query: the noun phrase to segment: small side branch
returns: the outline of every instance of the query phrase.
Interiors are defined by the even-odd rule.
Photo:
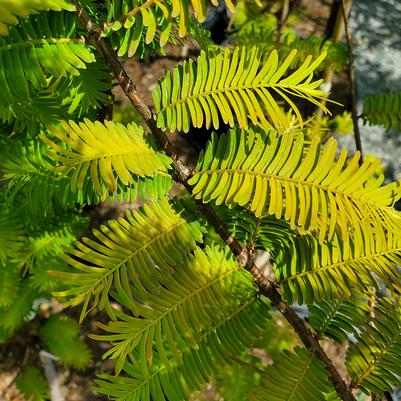
[[[355,74],[355,67],[353,53],[353,49],[352,38],[350,30],[348,16],[347,14],[345,0],[341,0],[341,10],[343,19],[347,45],[348,55],[348,76],[350,88],[351,103],[352,111],[352,118],[354,129],[354,135],[356,150],[360,152],[361,156],[359,161],[361,165],[363,162],[363,158],[361,138],[358,122],[357,99],[357,92]]]
[[[343,380],[311,331],[305,323],[283,299],[274,284],[268,281],[249,256],[247,251],[231,233],[209,204],[204,204],[198,200],[197,205],[199,213],[211,224],[222,239],[228,245],[242,267],[246,269],[253,275],[262,294],[268,297],[272,303],[283,315],[292,326],[299,336],[307,349],[312,352],[324,362],[333,385],[340,398],[344,401],[356,401],[350,389]],[[137,111],[141,114],[156,140],[158,147],[173,159],[174,179],[183,184],[188,191],[192,192],[192,188],[188,183],[191,174],[188,168],[180,161],[167,137],[156,125],[150,108],[143,101],[138,93],[134,84],[120,63],[116,54],[101,35],[99,29],[92,23],[80,4],[78,0],[72,0],[76,7],[77,14],[81,22],[86,28],[88,41],[95,46],[104,58],[111,71],[115,76],[122,89]]]

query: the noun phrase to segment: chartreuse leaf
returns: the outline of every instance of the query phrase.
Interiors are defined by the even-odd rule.
[[[374,315],[371,320],[371,324],[366,324],[357,338],[356,344],[351,344],[348,350],[346,361],[346,365],[349,373],[352,379],[352,385],[361,389],[366,393],[370,392],[381,395],[386,391],[392,391],[392,386],[399,386],[401,382],[401,316],[399,302],[387,298],[383,298],[376,301],[374,311]]]
[[[41,1],[33,0],[20,0],[16,1],[12,0],[0,0],[0,35],[8,35],[9,32],[7,26],[9,24],[15,25],[19,23],[18,17],[23,18],[27,18],[29,15],[38,11],[47,10],[53,10],[57,11],[66,10],[72,11],[76,8],[72,4],[65,0],[45,0]]]
[[[288,351],[284,351],[281,357],[271,366],[266,369],[267,373],[261,377],[261,384],[257,386],[247,394],[248,401],[276,401],[280,400],[293,401],[325,401],[327,395],[331,392],[332,388],[328,378],[328,374],[325,369],[323,363],[306,350],[296,346],[293,352]]]
[[[389,94],[381,93],[374,94],[367,96],[364,100],[364,107],[362,115],[364,122],[370,125],[383,125],[388,131],[390,128],[401,129],[401,92],[387,93]]]
[[[171,161],[167,156],[154,150],[147,140],[142,127],[132,123],[126,127],[122,124],[106,121],[102,123],[98,121],[94,122],[87,119],[78,124],[72,121],[68,123],[62,122],[63,131],[54,128],[53,132],[59,143],[55,142],[42,133],[39,137],[53,149],[49,156],[60,163],[55,169],[65,175],[71,174],[71,190],[76,191],[82,189],[88,176],[89,176],[94,187],[99,196],[104,196],[104,185],[108,191],[117,191],[119,182],[125,186],[129,186],[140,178],[153,177],[160,175],[165,177],[170,183],[170,178],[167,172]]]
[[[71,189],[71,177],[74,173],[73,169],[67,176],[61,171],[54,171],[59,161],[49,158],[48,154],[51,147],[42,142],[23,142],[17,141],[10,146],[4,148],[0,154],[0,166],[3,174],[2,179],[6,182],[5,193],[5,203],[10,209],[16,208],[27,199],[29,199],[19,211],[19,216],[31,225],[34,226],[45,217],[50,218],[60,215],[60,209],[74,209],[76,205],[98,204],[108,200],[112,202],[116,199],[130,201],[135,201],[139,196],[143,199],[157,199],[169,192],[171,185],[171,178],[163,175],[157,175],[153,177],[133,177],[133,183],[124,186],[119,180],[117,184],[117,192],[112,192],[107,189],[104,182],[100,181],[102,193],[100,197],[91,180],[90,173],[85,177],[82,188],[77,189],[74,193]],[[9,234],[9,226],[7,222],[7,229]],[[0,260],[2,248],[0,246]]]
[[[40,329],[40,334],[43,340],[53,354],[57,356],[62,363],[66,365],[75,367],[77,369],[84,369],[90,361],[91,357],[91,352],[85,343],[79,339],[79,324],[73,319],[69,317],[60,315],[52,315]]]
[[[363,245],[361,238],[363,225],[370,225],[381,233],[387,231],[391,234],[399,231],[401,227],[401,214],[391,206],[401,197],[401,182],[393,182],[385,186],[381,186],[385,176],[376,177],[377,161],[367,160],[359,167],[359,152],[347,163],[347,153],[344,148],[336,160],[337,142],[331,138],[323,148],[318,138],[314,138],[309,146],[305,146],[303,133],[291,131],[283,135],[274,131],[262,132],[252,129],[246,130],[234,129],[218,137],[214,134],[205,151],[201,155],[194,175],[189,182],[193,187],[193,195],[204,202],[214,201],[218,205],[222,204],[231,205],[235,204],[247,207],[259,218],[265,212],[288,221],[292,228],[305,232],[316,232],[320,242],[333,239],[337,231],[344,244],[342,257],[348,257],[349,251],[350,232],[353,232],[357,255],[361,252]]]
[[[173,205],[164,199],[157,203],[146,205],[136,212],[127,212],[125,219],[121,218],[116,221],[110,221],[107,226],[103,226],[98,230],[92,232],[97,241],[86,237],[76,243],[75,248],[67,250],[61,257],[74,268],[74,272],[52,272],[68,286],[66,290],[57,293],[56,295],[69,298],[65,305],[77,305],[83,302],[81,321],[87,313],[90,301],[101,309],[105,309],[113,319],[117,313],[111,308],[109,296],[111,296],[120,302],[139,311],[143,308],[136,303],[132,293],[133,288],[141,292],[148,288],[162,291],[161,283],[156,282],[152,277],[157,272],[163,276],[163,272],[170,271],[176,263],[195,248],[197,242],[202,242],[201,224],[184,219],[182,207],[178,204]]]
[[[18,389],[24,396],[25,400],[36,401],[44,401],[49,399],[49,389],[47,381],[39,369],[33,366],[27,366],[18,376],[16,381],[16,385]]]
[[[193,254],[182,260],[176,262],[174,271],[169,274],[163,274],[156,270],[148,274],[159,285],[131,289],[131,297],[136,304],[131,310],[133,315],[116,311],[117,320],[100,326],[107,334],[91,336],[102,341],[111,341],[114,345],[105,355],[117,360],[117,372],[123,365],[126,357],[135,349],[140,350],[145,346],[147,350],[145,360],[141,357],[142,364],[151,366],[153,355],[152,341],[164,362],[168,359],[168,355],[172,350],[176,357],[183,348],[196,345],[203,330],[217,324],[239,304],[255,292],[249,276],[245,271],[238,271],[237,263],[233,259],[229,258],[218,247],[206,248],[206,250],[196,249]],[[166,334],[169,330],[171,335]]]
[[[290,302],[309,303],[322,300],[328,300],[344,296],[349,297],[353,294],[353,289],[358,288],[363,291],[367,291],[369,286],[377,286],[377,278],[391,287],[399,288],[400,275],[395,265],[401,263],[401,239],[399,235],[390,231],[386,232],[378,228],[374,230],[367,224],[361,226],[361,230],[354,230],[359,235],[350,237],[349,247],[345,245],[341,237],[335,234],[331,240],[319,243],[317,238],[311,235],[295,238],[288,246],[284,246],[276,258],[274,268],[276,277],[282,287],[284,297]],[[355,300],[355,310],[363,306],[360,302]],[[322,303],[323,309],[334,307],[330,302],[325,307]]]
[[[290,97],[297,97],[309,101],[327,111],[326,107],[320,102],[326,95],[323,91],[317,89],[322,80],[313,81],[313,72],[326,56],[323,52],[315,61],[308,57],[298,69],[287,75],[289,66],[296,55],[296,50],[290,53],[286,59],[279,63],[276,49],[272,51],[267,61],[262,63],[260,48],[250,48],[236,48],[232,53],[227,47],[224,52],[213,55],[202,52],[196,62],[190,60],[175,68],[172,75],[167,71],[165,78],[159,81],[153,92],[153,98],[157,113],[157,123],[160,128],[188,132],[191,126],[198,127],[219,128],[221,121],[233,127],[234,123],[247,130],[250,124],[259,124],[267,129],[273,126],[277,128],[287,128],[291,126],[289,118],[280,107],[275,96],[285,101],[295,113],[298,119],[302,124],[302,117],[296,105]]]
[[[207,6],[211,5],[216,6],[219,4],[217,0],[192,0],[188,1],[180,0],[163,1],[157,0],[130,0],[124,1],[116,0],[112,0],[107,3],[108,10],[107,21],[103,28],[103,35],[107,36],[111,36],[112,42],[115,46],[119,44],[118,49],[120,57],[127,54],[130,57],[135,54],[142,40],[147,44],[151,44],[155,37],[158,41],[161,48],[164,47],[171,34],[173,23],[178,26],[178,36],[183,37],[186,35],[191,23],[190,12],[190,6],[192,6],[194,16],[197,21],[202,22],[206,19]],[[231,0],[227,0],[226,4],[232,13],[235,9]]]
[[[263,300],[255,296],[255,291],[246,272],[239,270],[234,261],[226,256],[224,252],[217,247],[206,247],[205,251],[198,249],[173,272],[168,280],[165,294],[161,300],[155,294],[144,303],[151,308],[143,323],[139,317],[126,315],[126,320],[117,320],[104,327],[110,334],[96,337],[100,339],[113,338],[113,343],[122,345],[124,338],[138,336],[136,343],[126,343],[131,361],[123,365],[124,374],[120,376],[99,375],[96,390],[117,400],[165,401],[170,400],[188,400],[191,392],[198,389],[226,365],[232,362],[231,357],[242,353],[256,340],[265,326],[268,316],[268,308]],[[155,324],[155,329],[147,328],[148,335],[141,333],[148,324]],[[114,347],[108,354],[116,352],[118,347]],[[145,348],[151,351],[147,354],[141,351]],[[145,347],[147,341],[149,346]]]

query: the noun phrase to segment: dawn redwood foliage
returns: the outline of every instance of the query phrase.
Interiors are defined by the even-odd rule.
[[[342,45],[319,37],[299,38],[291,28],[279,28],[273,14],[261,14],[262,4],[241,0],[237,5],[225,0],[236,28],[223,48],[214,44],[200,25],[217,0],[110,0],[104,3],[90,0],[0,0],[0,170],[3,183],[0,194],[0,341],[11,341],[15,332],[34,316],[37,300],[55,297],[66,306],[79,307],[81,323],[96,311],[103,311],[107,319],[90,338],[111,344],[103,356],[115,362],[115,374],[103,373],[94,378],[96,391],[118,401],[184,401],[213,378],[218,378],[228,365],[253,366],[245,356],[260,338],[268,342],[272,318],[280,312],[300,337],[300,345],[279,353],[270,366],[255,366],[259,378],[240,395],[242,400],[354,400],[358,394],[385,395],[401,383],[401,315],[400,311],[401,215],[393,206],[401,197],[400,182],[385,183],[379,161],[340,149],[330,130],[347,118],[305,114],[312,106],[329,114],[330,106],[319,75],[330,68],[341,71],[348,61]],[[200,55],[182,62],[155,84],[152,94],[154,105],[146,105],[118,59],[165,54],[165,45],[181,43],[187,36],[199,44]],[[79,337],[79,323],[60,312],[43,321],[39,331],[41,342],[65,364],[83,370],[91,358],[89,349]],[[368,97],[361,117],[366,123],[400,127],[401,95],[393,93]],[[165,132],[184,133],[191,143],[191,129],[214,130],[192,171],[181,162]],[[139,201],[143,206],[82,236],[88,223],[84,210],[107,201]],[[105,120],[100,117],[112,104],[111,90],[118,84],[142,118],[141,124]],[[48,397],[47,383],[37,366],[26,366],[15,382],[27,399],[42,400]],[[340,343],[350,341],[346,357],[347,377],[342,377],[320,344],[322,340]],[[305,320],[296,314],[291,304],[305,305],[309,313]],[[269,259],[262,267],[255,260],[258,253],[269,253]],[[173,181],[183,185],[184,190],[173,189]]]

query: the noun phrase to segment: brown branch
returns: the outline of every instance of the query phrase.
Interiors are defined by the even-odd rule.
[[[331,381],[339,397],[345,401],[355,401],[351,391],[338,372],[320,345],[313,332],[307,327],[305,323],[282,298],[275,285],[266,279],[252,259],[248,257],[248,252],[229,231],[210,205],[197,200],[197,209],[206,220],[211,224],[222,239],[228,245],[242,267],[248,270],[254,277],[261,293],[270,299],[273,305],[281,312],[297,333],[308,350],[320,358],[326,366]],[[120,63],[116,54],[107,43],[105,38],[101,37],[99,29],[94,25],[77,0],[72,0],[76,7],[77,15],[87,31],[88,42],[94,45],[103,56],[111,71],[115,76],[120,86],[135,108],[142,116],[155,138],[160,149],[173,159],[174,179],[183,184],[191,194],[192,188],[188,183],[191,173],[178,158],[166,135],[157,127],[150,108],[144,102],[139,95],[134,84]]]
[[[361,136],[358,123],[357,100],[357,92],[355,76],[355,67],[353,53],[353,49],[351,33],[350,31],[346,5],[345,0],[341,0],[341,9],[344,26],[346,37],[347,46],[348,54],[348,76],[350,88],[351,103],[352,111],[352,119],[354,127],[354,136],[356,149],[362,154],[359,160],[360,166],[363,162],[363,156],[362,149]]]

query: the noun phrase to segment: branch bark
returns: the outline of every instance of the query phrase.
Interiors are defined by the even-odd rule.
[[[322,360],[329,374],[330,379],[339,397],[344,401],[356,401],[350,389],[344,381],[319,343],[314,334],[306,324],[282,298],[275,284],[268,281],[249,256],[247,251],[229,231],[210,205],[197,200],[197,208],[200,214],[211,224],[222,239],[228,245],[242,267],[246,269],[253,275],[261,293],[270,299],[272,303],[281,313],[291,325],[299,336],[306,348]],[[116,78],[120,86],[135,108],[142,116],[156,140],[158,147],[173,159],[174,179],[183,184],[191,194],[192,188],[188,183],[191,173],[187,167],[180,161],[167,137],[156,125],[150,107],[144,103],[137,91],[135,86],[121,64],[116,54],[101,35],[99,28],[95,26],[77,0],[72,0],[76,7],[77,14],[81,22],[86,29],[88,42],[94,45],[102,55],[110,70]]]

